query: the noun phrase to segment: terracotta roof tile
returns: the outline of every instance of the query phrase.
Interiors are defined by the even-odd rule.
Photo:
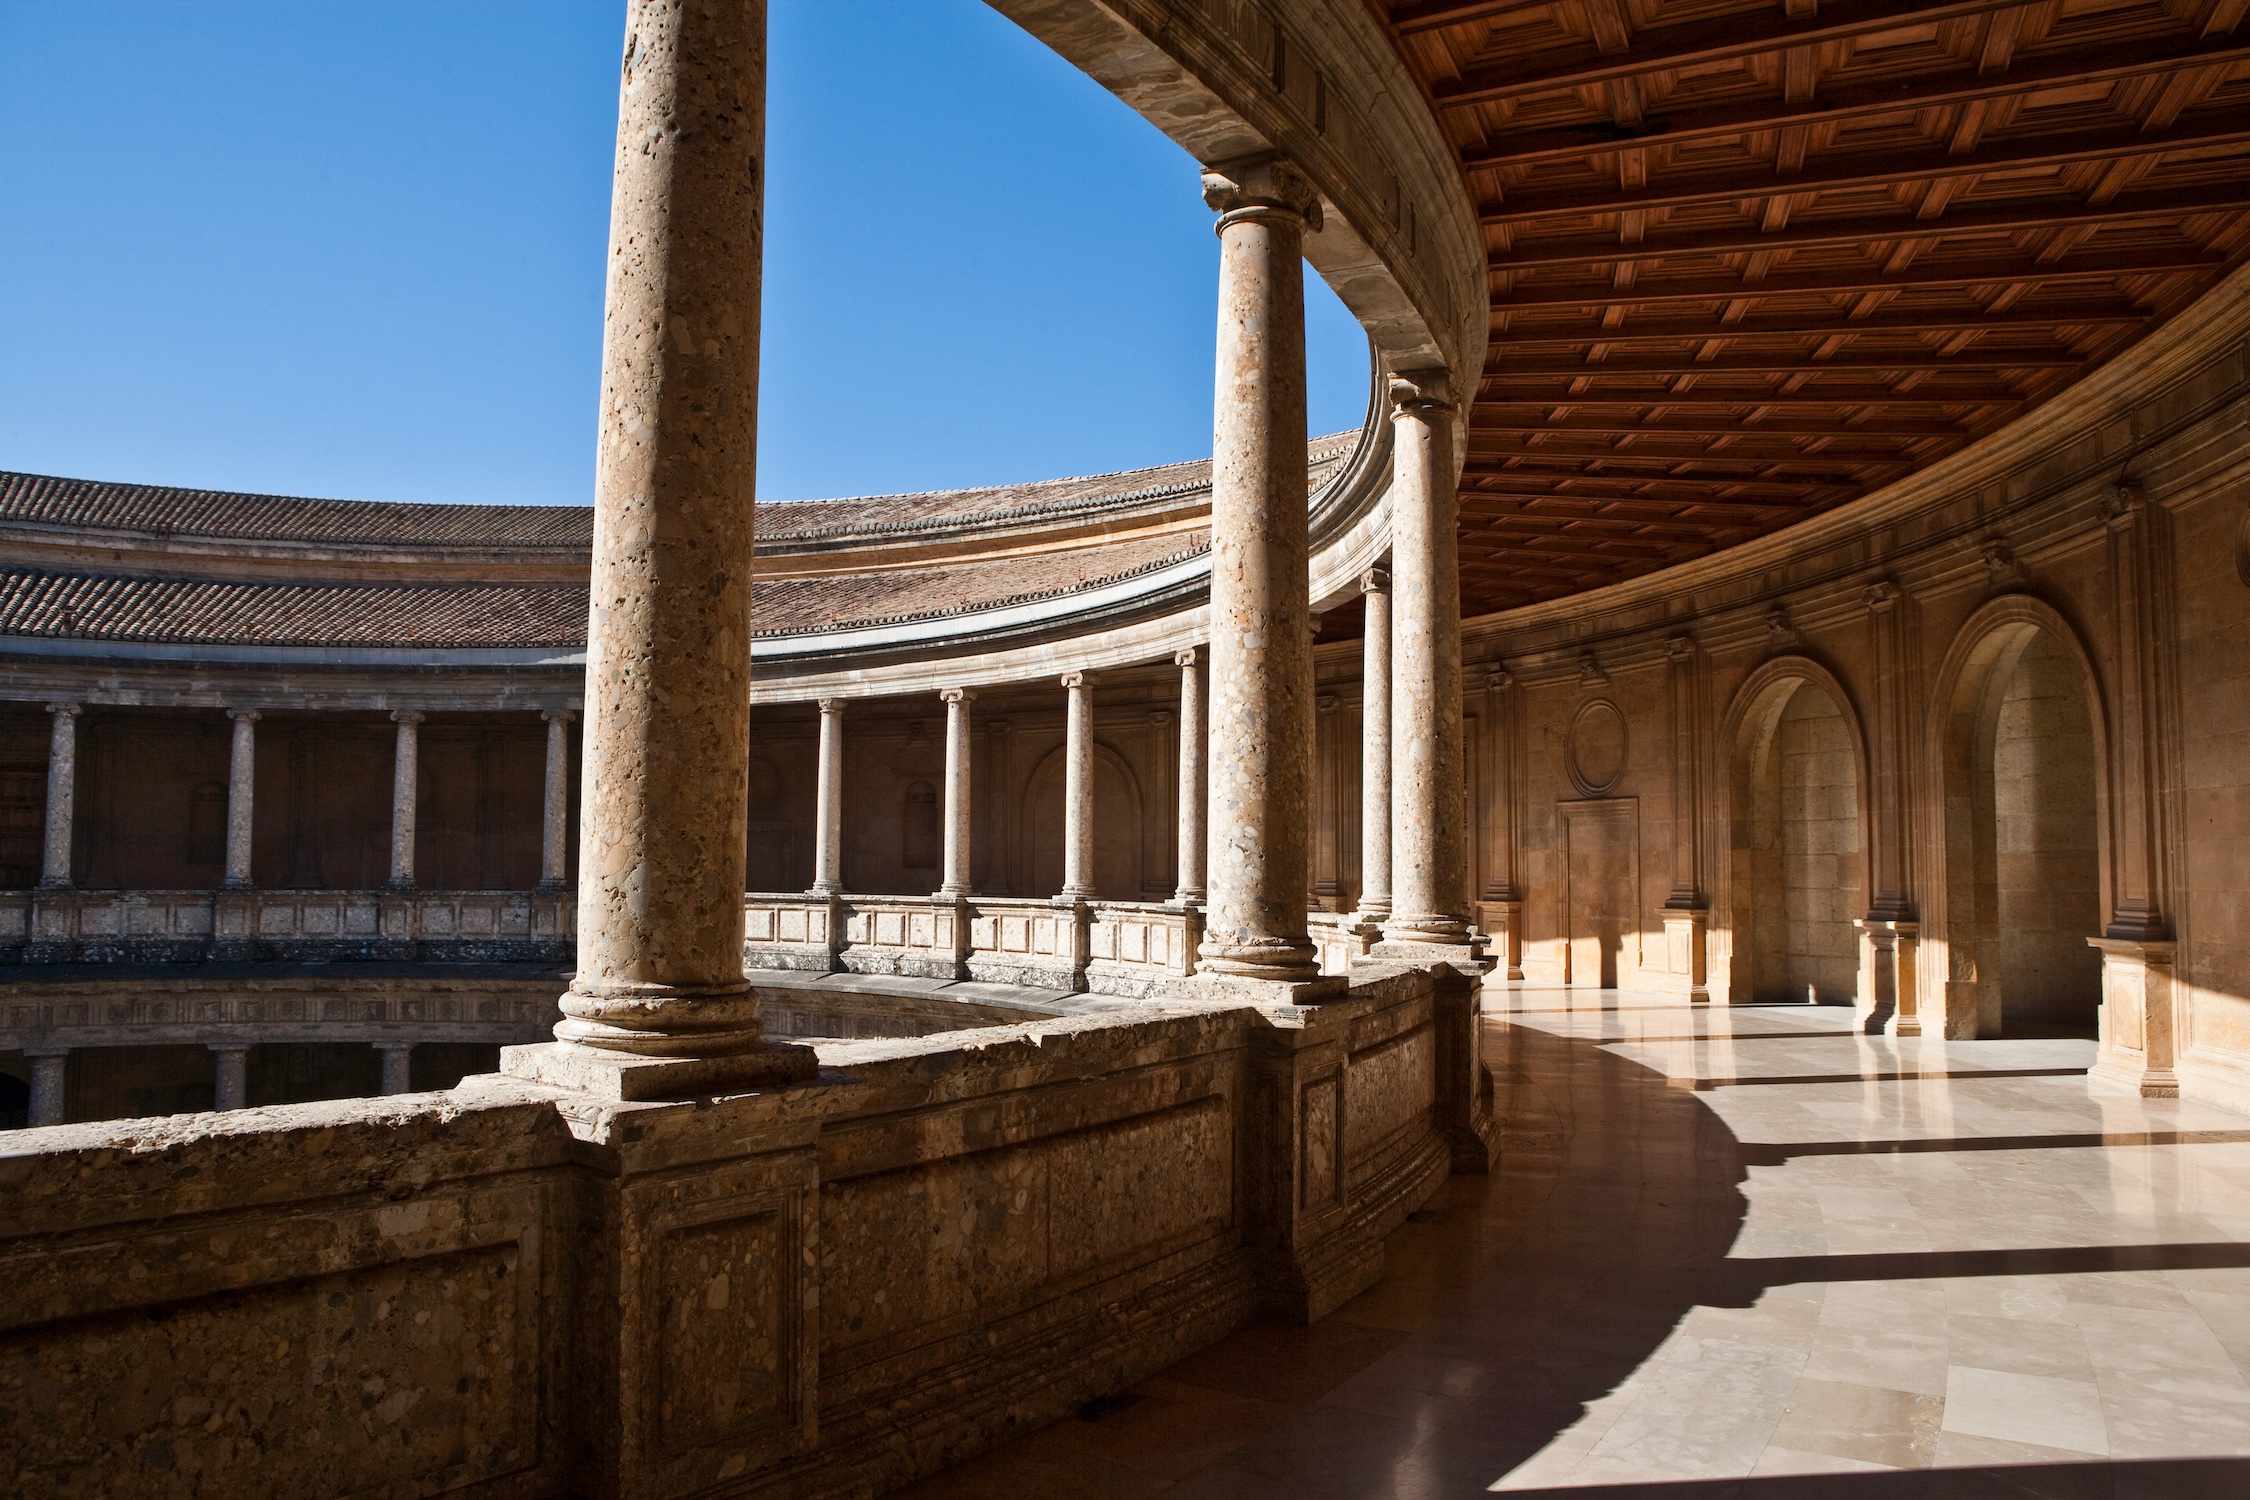
[[[0,570],[0,634],[139,642],[329,646],[453,647],[472,646],[526,647],[583,645],[588,593],[583,586],[495,584],[445,585],[279,584],[56,573],[24,569]]]

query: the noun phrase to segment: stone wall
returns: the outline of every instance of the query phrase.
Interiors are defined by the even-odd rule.
[[[608,1105],[504,1078],[473,1079],[451,1093],[22,1132],[1,1161],[0,1489],[60,1496],[235,1494],[866,1494],[926,1472],[1158,1369],[1252,1316],[1315,1317],[1380,1277],[1383,1237],[1455,1167],[1490,1163],[1469,981],[1451,973],[1369,969],[1346,1000],[1308,1012],[1151,1003],[932,1038],[825,1045],[818,1081],[785,1090],[673,1104]]]
[[[2002,1029],[2013,1023],[2093,1028],[2100,995],[2100,956],[2085,940],[2102,926],[2096,771],[2091,723],[2077,670],[2058,644],[2043,633],[2033,637],[2010,675],[1997,709],[1991,747],[1994,830],[1994,916]]]

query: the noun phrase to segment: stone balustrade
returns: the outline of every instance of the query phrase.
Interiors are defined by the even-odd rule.
[[[0,1472],[22,1493],[170,1494],[186,1473],[217,1493],[330,1494],[359,1489],[370,1473],[398,1492],[874,1494],[1159,1370],[1260,1312],[1301,1321],[1327,1312],[1380,1277],[1385,1237],[1457,1167],[1489,1161],[1489,1126],[1476,1093],[1472,983],[1452,972],[1362,967],[1346,998],[1312,1009],[1156,1002],[997,1026],[977,1007],[966,1034],[822,1044],[818,1079],[708,1099],[586,1108],[583,1094],[510,1077],[474,1077],[452,1092],[25,1131],[12,1141],[0,1322],[27,1385],[0,1371]],[[225,1369],[224,1391],[190,1399],[174,1372]]]
[[[951,979],[1139,998],[1154,994],[1163,981],[1193,975],[1203,919],[1199,909],[1171,904],[944,896],[918,897],[755,893],[745,898],[745,964],[749,968]]]
[[[263,961],[366,961],[567,962],[575,935],[575,896],[568,891],[376,890],[64,890],[0,893],[0,963]]]

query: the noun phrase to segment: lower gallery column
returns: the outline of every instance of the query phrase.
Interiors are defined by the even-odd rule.
[[[57,890],[71,887],[71,863],[74,814],[76,725],[83,708],[78,703],[64,702],[47,705],[52,718],[45,813],[42,870],[38,884],[41,889]]]
[[[60,1125],[66,1122],[67,1086],[67,1051],[30,1053],[32,1075],[27,1121],[30,1126]]]
[[[214,1054],[214,1109],[221,1111],[240,1109],[246,1107],[246,1044],[210,1044],[209,1050]]]
[[[1089,675],[1076,671],[1060,678],[1068,693],[1066,716],[1064,855],[1064,884],[1059,896],[1070,901],[1090,901],[1095,895],[1092,873],[1093,842],[1091,792],[1093,760]]]
[[[375,1044],[380,1055],[381,1067],[381,1093],[386,1096],[411,1092],[411,1056],[414,1044],[409,1042],[379,1042]]]
[[[1394,425],[1394,473],[1391,493],[1394,673],[1392,687],[1392,910],[1384,925],[1385,943],[1467,949],[1471,941],[1466,915],[1467,845],[1461,812],[1465,772],[1461,686],[1456,494],[1446,376],[1442,371],[1396,373],[1388,384]],[[1417,956],[1393,946],[1392,956]]]
[[[1286,999],[1343,992],[1342,979],[1322,981],[1307,930],[1308,847],[1314,715],[1308,576],[1308,480],[1301,254],[1305,228],[1319,223],[1319,200],[1309,184],[1286,161],[1251,161],[1205,170],[1205,202],[1219,211],[1220,271],[1213,468],[1207,929],[1200,950],[1199,971],[1221,985],[1263,981],[1291,987]]]
[[[1361,809],[1361,891],[1358,919],[1364,924],[1380,922],[1391,911],[1391,601],[1389,572],[1380,567],[1369,570],[1362,578],[1365,619],[1363,639]]]
[[[639,0],[628,9],[609,243],[585,692],[577,965],[552,1047],[511,1049],[510,1070],[628,1098],[664,1098],[814,1071],[810,1049],[765,1045],[743,963],[754,489],[761,278],[766,30],[762,0],[715,5]]]
[[[834,895],[842,892],[840,870],[841,805],[843,772],[841,735],[844,699],[824,698],[818,701],[819,714],[815,843],[815,878],[810,892],[821,895]]]
[[[1179,744],[1177,857],[1178,885],[1172,899],[1175,905],[1201,905],[1205,898],[1205,736],[1202,694],[1196,649],[1188,648],[1175,653],[1174,662],[1181,670],[1181,695]]]
[[[224,886],[233,889],[247,889],[252,883],[252,855],[254,832],[255,746],[257,710],[229,710],[232,725],[227,810]]]
[[[547,727],[543,796],[541,887],[549,890],[565,887],[567,879],[568,784],[569,776],[569,726],[575,716],[569,710],[552,710],[541,713]]]
[[[396,711],[391,715],[397,726],[395,745],[389,884],[395,890],[411,889],[415,882],[415,852],[418,779],[418,726],[425,716],[418,712]]]
[[[972,892],[971,857],[972,852],[971,707],[976,693],[964,688],[948,688],[939,693],[947,708],[946,760],[943,817],[943,881],[937,894],[946,897],[965,897]]]

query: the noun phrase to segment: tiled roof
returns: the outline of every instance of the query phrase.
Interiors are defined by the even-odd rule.
[[[199,538],[312,544],[589,550],[593,515],[586,506],[416,504],[303,498],[115,483],[0,471],[0,521]],[[1010,485],[912,494],[761,504],[758,525],[761,542],[791,542],[910,533],[966,524],[1038,519],[1198,493],[1208,488],[1210,462],[1199,460],[1136,470]],[[1315,487],[1352,450],[1356,433],[1320,438],[1311,446]]]
[[[0,635],[179,644],[421,648],[573,648],[584,645],[588,604],[584,585],[492,584],[307,584],[190,580],[0,568]],[[773,636],[896,623],[989,609],[1099,586],[1199,554],[1204,539],[1176,534],[1069,552],[929,567],[753,582],[753,615],[757,635]]]

